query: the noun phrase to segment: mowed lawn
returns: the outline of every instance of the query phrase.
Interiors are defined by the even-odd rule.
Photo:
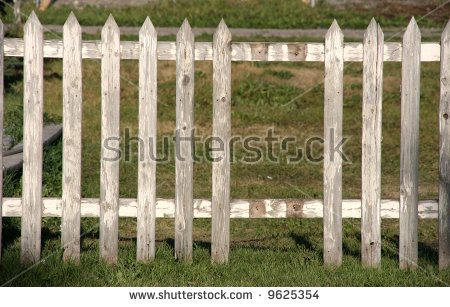
[[[194,225],[194,262],[189,265],[173,260],[174,225],[172,219],[157,219],[157,260],[148,264],[136,264],[136,219],[120,219],[119,264],[107,265],[100,262],[98,254],[98,219],[83,218],[82,223],[82,265],[62,263],[60,244],[60,218],[43,218],[43,262],[11,280],[27,268],[20,265],[20,218],[5,218],[3,229],[3,258],[0,267],[0,284],[19,286],[265,286],[447,286],[450,282],[450,270],[439,272],[437,265],[437,220],[420,220],[419,225],[419,269],[413,272],[398,270],[398,220],[382,220],[382,270],[362,268],[360,264],[360,220],[344,219],[343,266],[333,269],[322,267],[322,220],[315,219],[232,219],[230,263],[226,265],[210,265],[210,219],[196,219]],[[277,136],[295,136],[297,146],[302,147],[309,136],[323,136],[323,63],[232,63],[232,135],[252,135],[265,136],[267,129],[272,128]],[[276,150],[281,156],[279,164],[265,160],[260,163],[246,164],[238,161],[231,166],[231,198],[322,198],[323,164],[311,164],[303,160],[298,164],[287,163],[287,155],[295,152],[291,146],[287,152]],[[438,194],[438,139],[439,63],[421,63],[421,75],[419,199],[436,199]],[[101,107],[100,61],[83,60],[83,133],[82,196],[99,198]],[[400,103],[401,63],[384,63],[382,171],[382,197],[399,199]],[[350,137],[343,150],[351,160],[343,168],[343,198],[361,198],[361,127],[362,63],[346,63],[344,82],[344,135]],[[161,141],[164,135],[173,136],[175,127],[175,61],[159,61],[158,66],[158,152],[164,154]],[[138,61],[124,60],[121,64],[121,133],[123,146],[126,128],[135,137],[138,133]],[[212,134],[212,63],[199,61],[195,63],[195,123],[198,137],[206,137]],[[46,59],[45,64],[45,121],[62,121],[62,60]],[[43,197],[61,197],[61,140],[45,149]],[[5,99],[6,123],[17,125],[9,131],[19,138],[23,88],[20,75],[7,80]],[[133,142],[130,162],[120,161],[120,197],[137,197],[137,142]],[[168,151],[170,160],[157,166],[157,197],[174,198],[175,166],[172,145]],[[211,198],[211,163],[195,163],[194,172],[194,198]],[[21,173],[12,173],[5,176],[4,197],[21,197]],[[8,59],[6,65],[12,69],[14,62],[19,69],[21,64]],[[242,147],[237,145],[237,158],[244,155]],[[202,154],[203,148],[196,147],[197,154]]]

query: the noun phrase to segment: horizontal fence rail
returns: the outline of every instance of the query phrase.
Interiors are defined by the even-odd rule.
[[[33,11],[24,27],[24,38],[3,38],[3,26],[0,20],[0,79],[4,72],[3,57],[24,57],[24,105],[23,182],[21,198],[0,198],[0,236],[2,217],[22,217],[21,257],[22,263],[36,263],[41,257],[41,217],[61,217],[63,259],[80,262],[80,217],[100,218],[100,257],[108,263],[118,262],[118,217],[137,217],[137,261],[149,261],[155,258],[155,218],[175,218],[175,258],[191,263],[193,255],[193,218],[212,218],[211,261],[220,263],[229,261],[230,218],[324,218],[324,265],[339,266],[342,261],[342,218],[361,218],[361,261],[364,266],[381,267],[381,218],[399,218],[399,267],[415,269],[418,258],[418,219],[439,219],[439,268],[450,267],[450,178],[449,129],[448,119],[450,100],[449,87],[450,21],[442,34],[441,42],[422,43],[417,22],[412,17],[401,42],[385,42],[382,30],[373,18],[365,33],[363,43],[344,43],[344,35],[337,22],[333,22],[322,43],[256,43],[232,42],[230,31],[222,19],[214,34],[213,42],[196,42],[187,19],[178,31],[176,42],[158,42],[156,30],[148,17],[139,32],[139,41],[120,41],[120,29],[110,15],[98,41],[82,41],[80,26],[74,15],[70,15],[64,27],[63,40],[43,40],[43,27]],[[257,61],[324,62],[325,70],[324,89],[324,156],[323,199],[310,200],[292,199],[230,199],[230,176],[229,145],[231,126],[231,61]],[[223,152],[215,152],[212,168],[212,199],[194,199],[192,147],[186,142],[176,148],[175,178],[175,199],[156,199],[156,163],[147,157],[138,164],[138,191],[136,199],[119,199],[119,162],[101,147],[100,198],[81,198],[82,82],[82,59],[101,59],[101,140],[116,137],[112,149],[119,147],[120,107],[120,59],[139,59],[139,136],[143,139],[157,139],[157,60],[176,60],[176,114],[177,140],[193,138],[194,118],[194,61],[213,61],[213,135],[226,143]],[[363,62],[362,126],[362,199],[342,199],[342,157],[329,149],[342,138],[343,121],[343,92],[344,62]],[[420,62],[441,62],[439,124],[439,200],[418,200],[420,74]],[[43,130],[44,58],[63,58],[63,180],[61,198],[42,198]],[[383,62],[402,62],[400,172],[400,198],[396,200],[381,199],[382,105]],[[0,137],[3,132],[3,82],[0,82]],[[156,143],[138,145],[150,146],[155,157]]]
[[[236,199],[230,201],[230,218],[323,218],[323,201],[319,199],[310,200],[294,199]],[[62,213],[62,207],[63,203],[61,198],[43,198],[42,217],[60,217]],[[436,219],[438,216],[438,202],[435,200],[420,200],[418,206],[418,217],[421,219]],[[175,199],[156,199],[156,206],[155,217],[160,218],[174,218],[175,208]],[[344,199],[342,203],[342,218],[361,218],[361,201],[358,199]],[[3,216],[8,217],[20,217],[22,213],[22,200],[19,198],[3,198]],[[399,200],[387,199],[381,200],[380,218],[393,219],[399,218]],[[210,218],[212,214],[212,204],[211,200],[205,199],[193,199],[193,218]],[[138,213],[138,200],[129,198],[119,198],[119,217],[137,217]],[[89,198],[83,198],[81,201],[81,217],[100,217],[99,199]]]
[[[273,61],[304,62],[324,62],[324,43],[291,43],[247,42],[235,42],[231,44],[231,61]],[[363,62],[363,43],[344,43],[344,62]],[[5,38],[4,45],[4,56],[19,57],[23,57],[24,44],[23,39],[13,38]],[[422,62],[440,62],[440,43],[421,43]],[[63,41],[58,39],[52,39],[50,40],[44,40],[44,58],[63,58]],[[385,43],[383,60],[387,62],[402,62],[402,43],[396,42]],[[82,46],[82,55],[83,59],[101,59],[102,55],[101,47],[102,41],[83,41]],[[200,60],[213,61],[213,45],[209,42],[195,42],[194,56],[196,61]],[[120,55],[121,59],[139,59],[139,42],[129,41],[122,41],[120,44]],[[176,42],[158,42],[157,55],[159,60],[176,60]]]

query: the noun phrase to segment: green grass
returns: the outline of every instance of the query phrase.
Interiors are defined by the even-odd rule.
[[[43,222],[43,262],[28,271],[7,285],[12,286],[271,286],[444,286],[450,282],[450,270],[439,272],[436,267],[437,255],[435,237],[437,222],[430,220],[419,222],[419,263],[421,268],[415,271],[399,270],[396,252],[397,248],[398,220],[384,220],[382,230],[382,266],[380,270],[360,267],[359,236],[360,224],[358,220],[345,219],[343,225],[344,236],[343,245],[344,254],[342,267],[336,268],[327,268],[322,265],[322,220],[294,219],[235,219],[231,221],[231,239],[230,262],[225,265],[212,265],[210,261],[210,219],[196,219],[194,223],[194,252],[193,263],[188,265],[174,260],[173,238],[170,234],[174,227],[172,219],[157,219],[157,241],[156,260],[147,264],[137,264],[135,260],[136,251],[135,238],[135,219],[121,219],[120,227],[119,262],[115,265],[100,263],[98,249],[98,231],[96,219],[83,219],[82,229],[87,232],[82,241],[81,265],[63,263],[61,257],[59,227],[60,218],[46,218]],[[25,269],[20,263],[19,219],[6,219],[7,246],[0,269],[0,284],[7,282]]]
[[[323,4],[313,8],[297,0],[286,0],[282,1],[272,0],[194,0],[184,1],[158,1],[149,3],[141,7],[103,8],[93,6],[80,9],[76,9],[69,7],[56,8],[52,7],[43,12],[37,12],[41,22],[45,24],[63,24],[69,14],[73,9],[81,25],[103,25],[110,13],[114,15],[115,19],[120,26],[141,26],[148,15],[151,19],[155,26],[180,26],[186,17],[193,27],[216,27],[223,17],[229,27],[239,28],[328,28],[335,18],[343,28],[366,28],[372,17],[376,17],[382,27],[405,27],[413,14],[418,19],[429,12],[435,6],[402,6],[400,10],[393,5],[388,9],[366,9],[353,5],[344,9],[338,10],[329,5]],[[426,27],[438,27],[443,28],[450,15],[448,5],[427,18],[420,20],[419,25]],[[10,23],[13,19],[12,9],[7,7],[2,21]],[[24,3],[22,9],[23,14],[28,15],[34,7],[34,3]]]
[[[157,220],[157,260],[153,263],[145,265],[135,263],[135,219],[121,219],[119,265],[111,266],[100,263],[98,255],[98,227],[96,219],[83,219],[82,266],[61,263],[60,238],[60,219],[46,217],[43,222],[43,257],[46,261],[30,270],[9,285],[24,286],[32,285],[155,286],[181,285],[186,286],[230,285],[239,286],[441,286],[450,282],[450,271],[437,272],[437,220],[419,221],[419,262],[422,268],[414,272],[397,270],[398,220],[383,220],[383,257],[381,270],[364,269],[360,265],[359,220],[344,219],[344,261],[342,267],[335,269],[324,268],[322,262],[322,221],[286,219],[268,220],[233,220],[231,226],[232,238],[229,264],[224,266],[210,265],[210,220],[196,220],[194,236],[194,264],[187,266],[173,260],[173,220],[161,219]],[[276,134],[283,136],[292,135],[298,137],[297,145],[301,146],[307,136],[323,134],[323,86],[317,83],[323,77],[323,63],[233,63],[232,94],[232,134],[262,134],[268,127],[274,127]],[[287,164],[283,155],[280,163],[265,162],[251,165],[236,162],[231,167],[231,198],[322,198],[322,166],[305,163]],[[437,198],[438,186],[438,131],[439,63],[422,63],[421,86],[419,195],[421,199]],[[83,65],[83,134],[82,197],[99,197],[100,143],[100,105],[99,62],[86,60]],[[398,198],[399,177],[400,99],[400,63],[386,63],[384,68],[382,198]],[[353,162],[344,166],[343,183],[343,197],[348,198],[359,198],[361,181],[361,64],[346,64],[344,85],[344,134],[352,137],[344,149]],[[173,133],[175,118],[175,67],[173,62],[159,62],[158,115],[159,136]],[[210,62],[196,62],[195,120],[199,136],[210,136],[212,117],[212,69]],[[121,131],[128,127],[132,134],[137,134],[138,90],[124,80],[137,84],[137,61],[121,61]],[[19,263],[20,243],[20,223],[18,219],[5,219],[3,261],[0,267],[0,283],[5,282],[24,269]],[[45,110],[51,118],[61,118],[61,60],[45,60]],[[61,196],[61,140],[45,149],[43,191],[45,197]],[[120,162],[120,197],[137,197],[137,149],[135,145],[131,152],[132,162]],[[157,197],[174,198],[174,163],[172,146],[170,162],[157,165]],[[211,163],[200,163],[194,167],[194,198],[211,198]],[[21,172],[6,175],[3,195],[21,197]],[[5,97],[6,109],[11,104],[20,104],[22,80],[9,83]],[[313,90],[299,99],[291,100],[314,85]],[[238,157],[243,151],[238,146]]]

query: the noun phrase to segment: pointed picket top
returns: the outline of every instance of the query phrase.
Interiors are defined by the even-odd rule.
[[[224,20],[222,18],[219,24],[214,33],[214,36],[221,34],[224,37],[230,37],[231,39],[231,33]]]
[[[157,34],[156,30],[150,18],[147,16],[139,32],[139,35],[145,35],[156,36]]]
[[[377,25],[378,25],[374,17],[373,19],[372,17],[371,21],[368,26],[366,30],[365,34],[372,33],[377,30]]]
[[[370,39],[372,39],[376,41],[383,37],[384,37],[384,35],[381,28],[374,18],[372,18],[372,19],[364,34],[364,44],[369,43],[371,43]]]
[[[416,21],[414,17],[412,17],[404,34],[403,39],[405,39],[407,35],[408,36],[413,39],[422,37],[421,36],[421,33]]]
[[[104,27],[102,29],[102,36],[105,31],[105,33],[115,31],[117,30],[117,32],[120,31],[120,30],[113,16],[110,14],[106,22],[105,23]]]
[[[325,39],[326,40],[327,40],[334,36],[335,37],[341,39],[339,38],[343,38],[343,33],[338,24],[336,20],[334,20],[332,24],[326,34]]]
[[[178,38],[182,35],[185,35],[187,38],[189,35],[189,34],[193,36],[192,30],[190,25],[187,19],[188,18],[185,18],[182,25],[181,26],[177,34],[177,38]]]
[[[69,28],[78,28],[81,26],[72,10],[64,25],[64,28],[68,27]]]
[[[24,26],[24,29],[26,29],[33,26],[37,26],[38,28],[42,28],[41,24],[37,16],[34,11],[32,11],[26,22]]]
[[[441,37],[441,47],[445,43],[449,44],[448,43],[450,40],[450,18],[449,20],[446,25],[446,26],[443,31]]]
[[[378,24],[377,23],[378,33],[379,40],[382,39],[384,43],[384,33],[380,25]]]
[[[222,52],[226,49],[227,54],[231,54],[231,41],[232,37],[231,33],[228,28],[223,19],[222,19],[214,33],[213,38],[213,43],[214,47],[213,48],[213,52]],[[223,51],[218,51],[221,50]]]
[[[371,44],[374,37],[375,38],[377,35],[377,29],[378,31],[377,23],[373,17],[365,32],[364,33],[364,37],[363,39],[364,45],[369,44]]]

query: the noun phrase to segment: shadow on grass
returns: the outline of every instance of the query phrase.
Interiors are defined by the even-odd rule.
[[[198,248],[203,249],[205,249],[211,252],[211,244],[210,242],[202,241],[193,241],[194,249]],[[162,240],[155,240],[160,244],[165,244],[171,248],[173,250],[175,250],[175,240],[172,238],[166,238]]]
[[[318,249],[316,244],[315,246],[307,236],[299,234],[291,233],[290,236],[295,242],[296,245],[298,246],[302,246],[309,250],[314,251],[318,251],[322,252],[322,249],[320,248]]]
[[[21,237],[20,222],[20,218],[15,218],[5,217],[7,218],[3,218],[3,222],[2,241],[2,249],[5,250],[10,246],[13,245],[16,240]]]

